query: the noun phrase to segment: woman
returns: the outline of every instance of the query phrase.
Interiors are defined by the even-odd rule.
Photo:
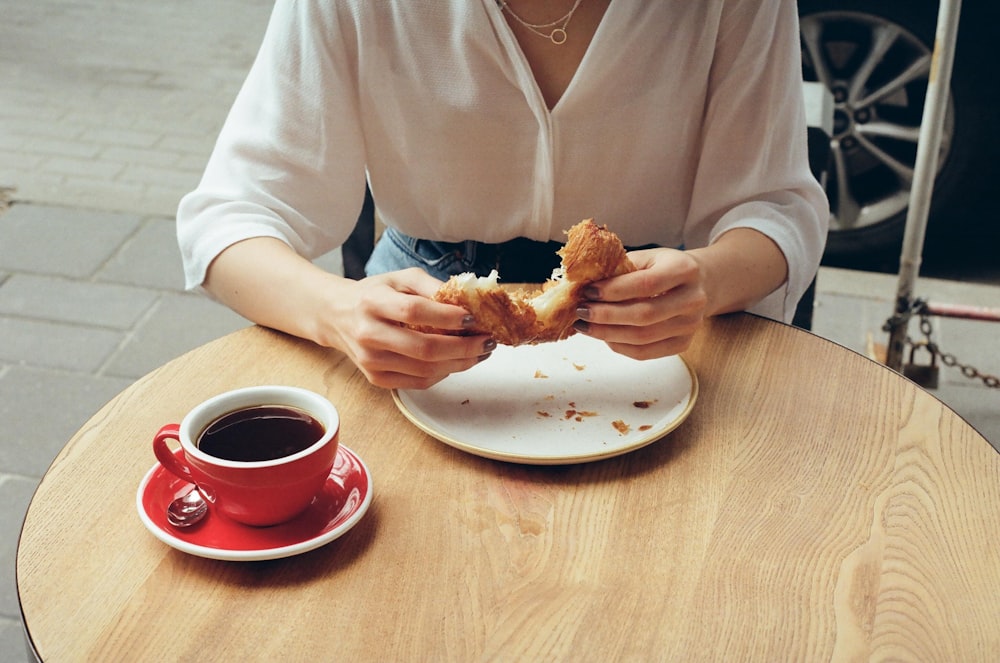
[[[521,279],[505,271],[536,260],[518,259],[527,244],[535,255],[553,253],[547,243],[584,217],[608,224],[629,247],[654,246],[629,254],[639,271],[592,285],[577,328],[630,357],[649,358],[678,353],[687,347],[706,316],[746,309],[788,321],[820,262],[828,214],[825,195],[808,170],[796,7],[792,0],[729,0],[638,2],[619,0],[411,0],[278,0],[257,59],[229,115],[200,185],[180,202],[177,227],[189,288],[200,286],[250,320],[341,349],[376,386],[424,388],[485,358],[496,345],[487,337],[419,333],[406,325],[458,330],[470,324],[468,312],[430,299],[448,273],[490,270],[503,255],[500,274],[507,282]],[[375,250],[365,279],[354,281],[324,272],[308,261],[340,245],[349,236],[361,206],[367,180],[387,230]]]

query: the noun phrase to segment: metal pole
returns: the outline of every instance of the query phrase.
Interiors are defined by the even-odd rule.
[[[923,307],[921,312],[931,316],[954,318],[981,321],[1000,322],[1000,308],[991,308],[979,306],[943,303],[937,303],[929,301]]]
[[[890,336],[887,351],[887,366],[898,372],[901,368],[909,321],[912,316],[913,292],[919,271],[940,147],[942,130],[947,108],[961,4],[961,0],[941,0],[937,20],[936,37],[932,55],[931,67],[919,135],[916,160],[900,260],[900,267],[894,315],[887,325]]]

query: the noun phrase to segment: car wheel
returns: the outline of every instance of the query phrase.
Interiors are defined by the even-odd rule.
[[[936,28],[937,2],[912,1],[801,0],[799,6],[804,80],[821,82],[834,94],[834,124],[826,186],[832,213],[826,253],[827,262],[898,251],[905,226]],[[965,101],[952,84],[942,136],[932,209],[938,210],[954,196],[972,146],[958,144],[969,136],[969,127],[962,127]]]

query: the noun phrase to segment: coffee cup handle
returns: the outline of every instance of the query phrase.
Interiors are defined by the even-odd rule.
[[[176,476],[194,485],[196,482],[189,468],[167,445],[167,440],[179,440],[180,425],[176,424],[167,424],[160,429],[154,437],[153,444],[154,454],[163,467]]]

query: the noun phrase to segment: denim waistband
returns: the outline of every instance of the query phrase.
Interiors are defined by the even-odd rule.
[[[496,244],[473,241],[444,242],[411,237],[392,228],[386,228],[377,244],[366,266],[366,273],[370,275],[418,266],[442,281],[456,274],[471,272],[484,277],[496,268],[504,282],[542,282],[549,278],[553,269],[559,266],[560,258],[556,253],[564,244],[555,241],[543,242],[520,238]]]
[[[497,244],[473,241],[443,242],[412,237],[392,228],[386,228],[366,266],[366,274],[371,275],[418,266],[441,280],[447,280],[450,276],[471,271],[478,276],[485,276],[496,268],[505,283],[540,283],[549,278],[553,270],[560,265],[561,259],[556,252],[565,244],[555,241],[536,241],[521,237]]]

